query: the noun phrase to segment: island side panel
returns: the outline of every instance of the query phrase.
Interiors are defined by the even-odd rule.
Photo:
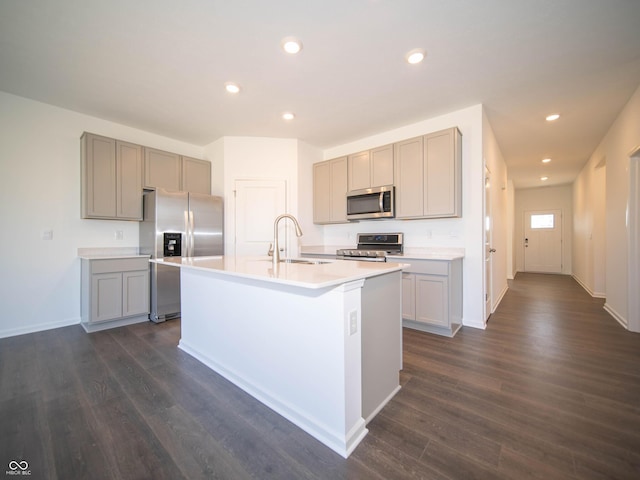
[[[361,374],[361,329],[359,324],[356,334],[350,335],[348,329],[348,313],[356,309],[359,321],[361,317],[361,280],[329,289],[314,290],[255,280],[239,279],[215,273],[181,268],[182,321],[180,347],[346,458],[367,432],[362,415]]]
[[[402,274],[400,271],[368,278],[366,278],[362,294],[362,350],[363,354],[362,365],[362,394],[363,398],[362,413],[367,423],[376,415],[397,392],[400,388],[399,373],[402,368],[402,306],[401,302]]]

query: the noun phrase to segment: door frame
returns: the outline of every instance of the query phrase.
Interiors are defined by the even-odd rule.
[[[640,146],[636,146],[630,153],[629,174],[628,223],[628,323],[628,330],[636,332],[640,332],[640,300],[638,297],[638,291],[640,291],[640,184]]]

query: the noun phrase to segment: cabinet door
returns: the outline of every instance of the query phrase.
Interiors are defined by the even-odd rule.
[[[122,273],[122,316],[128,316],[149,313],[149,270],[141,271],[126,272]]]
[[[331,219],[331,168],[330,161],[313,164],[313,219],[314,223],[319,224],[329,223]]]
[[[347,157],[341,157],[330,162],[331,168],[331,222],[336,223],[342,223],[347,222],[346,216],[347,212],[346,203],[346,195],[348,186],[347,177]]]
[[[142,210],[142,146],[120,141],[116,141],[117,174],[116,193],[117,217],[125,219],[136,220],[142,220],[143,215]]]
[[[415,292],[415,283],[416,275],[409,273],[402,273],[402,319],[415,320],[416,318],[415,313],[416,309]]]
[[[431,217],[446,217],[459,216],[460,178],[461,180],[459,146],[459,131],[455,128],[429,134],[424,137],[424,215]]]
[[[81,166],[82,172],[82,203],[81,214],[82,218],[98,218],[103,217],[112,218],[116,217],[116,140],[92,134],[86,132],[82,137],[82,162]]]
[[[396,217],[401,218],[421,217],[423,213],[423,141],[422,137],[418,137],[394,144],[395,176],[395,183]]]
[[[447,277],[442,276],[417,274],[415,287],[416,295],[416,321],[438,326],[449,327],[448,299],[448,282]]]
[[[98,322],[120,318],[122,315],[122,273],[117,272],[113,273],[105,273],[93,274],[91,277],[91,313],[90,322]]]
[[[348,158],[348,190],[350,191],[368,188],[371,188],[371,177],[370,154],[369,150],[355,154],[349,155]]]
[[[393,185],[394,179],[393,145],[388,145],[371,150],[370,154],[371,176],[371,187]]]
[[[163,188],[172,191],[180,191],[181,183],[181,163],[179,155],[163,151],[145,147],[144,152],[144,188]]]
[[[205,160],[201,160],[182,156],[182,190],[194,193],[211,194],[211,163]]]

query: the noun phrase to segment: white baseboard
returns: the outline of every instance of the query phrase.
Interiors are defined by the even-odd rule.
[[[612,308],[610,305],[605,302],[603,309],[608,312],[618,323],[626,329],[628,330],[628,323],[626,319]]]
[[[479,329],[484,330],[486,329],[486,322],[484,321],[478,321],[480,322],[464,319],[463,320],[462,325],[466,327],[470,327]]]
[[[508,284],[505,284],[504,288],[503,289],[500,293],[496,302],[494,306],[493,305],[492,313],[495,312],[499,305],[509,289]]]
[[[73,325],[79,324],[81,320],[80,317],[76,317],[55,322],[50,322],[9,329],[4,330],[0,330],[0,338],[4,338],[43,331]]]
[[[606,294],[604,293],[597,292],[593,292],[579,277],[574,274],[572,274],[573,279],[591,296],[595,298],[606,298]]]

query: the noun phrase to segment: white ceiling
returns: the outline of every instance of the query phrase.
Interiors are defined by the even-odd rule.
[[[538,186],[541,173],[549,173],[548,184],[571,183],[640,82],[640,0],[275,0],[0,0],[0,90],[204,146],[223,136],[259,136],[297,138],[323,149],[479,103],[483,103],[516,187]],[[299,56],[287,56],[280,48],[280,39],[293,34],[305,44]],[[424,63],[412,67],[404,61],[404,54],[417,46],[427,50]],[[243,91],[232,97],[222,88],[227,81],[238,82]],[[279,117],[284,110],[294,111],[298,118],[288,124]],[[552,125],[544,121],[545,115],[559,111],[563,117]],[[547,155],[554,160],[544,167],[539,161]]]

